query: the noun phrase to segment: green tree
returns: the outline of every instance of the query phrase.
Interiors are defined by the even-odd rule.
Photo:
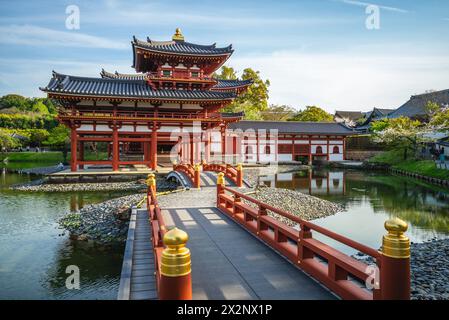
[[[6,109],[15,107],[16,108],[21,111],[25,111],[29,110],[30,104],[30,100],[22,96],[15,94],[8,94],[10,95],[6,95],[1,98],[0,99],[0,109]]]
[[[40,147],[42,143],[46,140],[47,140],[50,135],[48,131],[44,129],[34,129],[36,130],[32,130],[30,137],[30,142]]]
[[[259,71],[255,71],[250,68],[245,68],[241,78],[243,80],[252,80],[253,82],[247,89],[247,90],[238,97],[229,105],[222,110],[225,112],[245,112],[245,119],[254,120],[261,120],[263,116],[260,114],[268,109],[268,88],[270,84],[269,80],[265,80],[261,79]],[[229,80],[237,78],[235,70],[231,67],[223,66],[218,74],[214,74],[216,78]]]
[[[18,141],[15,139],[11,137],[11,134],[4,130],[0,129],[0,152],[4,152],[2,151],[7,150],[17,147],[15,146],[18,146]]]
[[[237,78],[236,72],[232,67],[222,66],[220,69],[220,73],[214,73],[213,77],[218,79],[229,80],[236,80]]]
[[[288,106],[284,105],[270,105],[266,111],[262,111],[261,114],[263,120],[274,121],[286,121],[294,116],[295,112],[296,111],[292,108]]]
[[[67,162],[67,157],[68,151],[70,144],[70,131],[67,127],[62,124],[59,124],[58,126],[50,130],[50,134],[46,141],[43,142],[43,144],[49,146],[62,149],[63,154],[64,162]]]
[[[434,114],[431,119],[429,123],[430,128],[436,130],[442,131],[446,131],[449,130],[449,108],[444,108]]]
[[[307,122],[305,121],[314,122],[332,122],[333,120],[333,116],[322,109],[316,106],[307,106],[305,110],[301,110],[298,112],[290,119],[288,120],[295,121],[300,121]]]
[[[390,148],[403,149],[403,159],[407,161],[408,155],[408,151],[412,151],[412,154],[416,154],[416,152],[420,143],[424,142],[422,127],[421,121],[413,120],[407,117],[399,117],[401,118],[389,119],[384,119],[373,122],[371,126],[372,138],[375,142],[384,144]]]
[[[31,111],[36,113],[43,114],[48,114],[49,112],[48,108],[47,107],[43,102],[39,100],[39,101],[34,102],[31,108]]]

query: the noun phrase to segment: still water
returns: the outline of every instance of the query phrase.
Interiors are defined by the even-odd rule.
[[[449,189],[435,186],[411,178],[382,173],[365,172],[356,170],[336,171],[321,170],[323,171],[303,171],[292,173],[285,173],[262,177],[259,179],[269,186],[292,189],[341,204],[346,210],[329,217],[314,220],[315,223],[376,249],[380,248],[382,236],[386,233],[383,225],[386,220],[392,217],[398,217],[408,222],[409,226],[407,234],[413,242],[421,242],[435,238],[444,238],[449,237]],[[315,234],[317,238],[349,254],[354,254],[353,250],[329,239]]]
[[[87,204],[99,202],[124,194],[115,192],[87,193],[27,193],[8,190],[8,186],[30,180],[30,176],[13,173],[4,168],[0,168],[0,299],[116,299],[119,282],[124,245],[108,248],[73,242],[68,238],[68,234],[62,235],[63,230],[59,229],[57,220],[67,212],[73,212]],[[70,265],[75,265],[80,268],[80,290],[67,290],[65,284],[67,276],[65,268]]]
[[[116,192],[85,193],[30,193],[9,191],[8,186],[30,180],[29,176],[9,172],[5,169],[0,168],[0,299],[116,299],[122,262],[123,246],[108,248],[73,242],[58,227],[57,220],[67,212],[73,212],[87,204],[98,202],[125,194]],[[259,178],[270,186],[293,189],[342,204],[346,211],[314,222],[374,248],[380,247],[382,236],[385,232],[383,224],[386,219],[397,216],[407,221],[410,226],[408,234],[413,241],[420,242],[433,238],[449,237],[449,191],[408,178],[379,173],[369,173],[349,171],[306,171],[273,175]],[[69,264],[80,267],[81,283],[81,290],[69,290],[65,288],[66,268]],[[316,234],[313,235],[347,253],[353,254],[353,250]]]

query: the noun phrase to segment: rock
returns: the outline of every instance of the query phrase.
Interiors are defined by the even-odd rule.
[[[102,244],[110,244],[118,242],[125,242],[129,223],[130,207],[141,201],[145,195],[144,193],[138,193],[136,194],[112,199],[101,203],[88,205],[76,212],[65,215],[59,222],[61,227],[69,231],[70,235],[70,239],[74,240],[94,242]]]
[[[341,206],[332,202],[308,195],[292,190],[277,188],[262,187],[260,188],[256,188],[255,193],[250,195],[259,201],[280,209],[297,216],[302,219],[307,220],[317,219],[331,215],[343,210]],[[268,211],[269,215],[290,226],[295,226],[298,224],[288,219],[275,213]],[[242,200],[251,206],[256,207],[256,205],[250,202]]]
[[[426,242],[420,243],[411,243],[411,299],[416,300],[445,300],[449,299],[449,284],[446,282],[449,277],[449,239],[437,239],[433,238]],[[367,260],[358,253],[352,257],[367,264],[369,260],[374,261],[370,256]]]

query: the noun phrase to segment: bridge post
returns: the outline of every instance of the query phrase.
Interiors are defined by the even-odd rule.
[[[243,167],[241,163],[240,163],[236,165],[237,175],[237,187],[241,188],[242,186],[243,188]]]
[[[398,218],[395,218],[385,221],[385,228],[388,232],[388,234],[383,236],[382,247],[381,251],[382,255],[380,278],[380,284],[381,300],[410,300],[410,240],[404,234],[408,227],[406,222]]]
[[[188,234],[185,232],[175,227],[166,233],[163,238],[163,242],[166,247],[163,251],[161,261],[161,271],[159,287],[159,299],[164,300],[192,300],[191,261],[190,250],[185,247],[188,240]]]
[[[200,189],[201,180],[200,179],[200,164],[195,164],[194,167],[194,186],[196,189]]]
[[[153,173],[149,173],[147,177],[146,183],[149,189],[153,190],[154,193],[156,193],[156,181],[155,174]]]
[[[217,175],[217,207],[219,206],[220,202],[220,200],[219,195],[224,193],[224,189],[223,189],[225,185],[224,173],[223,172],[219,172]]]

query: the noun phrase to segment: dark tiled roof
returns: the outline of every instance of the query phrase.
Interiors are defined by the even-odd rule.
[[[253,83],[253,80],[249,79],[250,80],[229,80],[215,79],[218,83],[212,87],[212,89],[221,90],[236,88],[240,87],[247,86]],[[100,73],[102,78],[112,79],[133,80],[146,80],[146,74],[139,73],[133,74],[128,74],[118,73],[116,70],[115,73],[108,72],[103,69]]]
[[[111,79],[131,80],[145,80],[146,78],[146,74],[139,73],[131,74],[122,74],[115,71],[115,73],[111,73],[106,71],[103,69],[102,70],[100,73],[100,74],[102,78]]]
[[[343,125],[333,122],[326,123],[324,122],[311,122],[277,121],[243,121],[233,123],[229,125],[229,128],[234,129],[248,130],[251,129],[255,130],[264,129],[268,130],[273,129],[277,129],[281,133],[315,134],[338,134],[345,135],[354,134],[353,130],[349,129]]]
[[[98,78],[81,77],[65,75],[53,72],[53,76],[49,83],[46,87],[40,89],[46,92],[50,93],[67,94],[89,96],[128,97],[150,99],[164,99],[168,100],[172,99],[181,100],[230,100],[236,97],[234,92],[205,91],[199,90],[154,90],[143,80],[136,79],[134,80]]]
[[[379,112],[379,113],[383,115],[387,115],[396,110],[397,109],[387,109],[375,108],[373,109]]]
[[[212,88],[215,89],[225,89],[234,88],[251,85],[253,82],[254,81],[250,79],[248,80],[237,80],[239,79],[234,80],[230,80],[216,79],[217,80],[217,84]]]
[[[136,39],[134,36],[132,42],[133,46],[138,47],[152,51],[168,53],[184,54],[193,55],[220,55],[233,54],[232,45],[226,46],[228,47],[217,48],[215,44],[209,45],[200,45],[187,42],[183,41],[154,41],[148,38],[147,37],[147,41],[143,41]]]
[[[363,117],[364,117],[364,113],[363,113],[359,111],[336,111],[335,114],[335,116],[339,116],[339,117],[355,121]]]
[[[412,96],[407,102],[397,109],[389,114],[387,118],[395,118],[403,116],[410,117],[418,117],[427,115],[426,104],[430,101],[434,102],[442,106],[449,104],[449,89],[444,90]]]

